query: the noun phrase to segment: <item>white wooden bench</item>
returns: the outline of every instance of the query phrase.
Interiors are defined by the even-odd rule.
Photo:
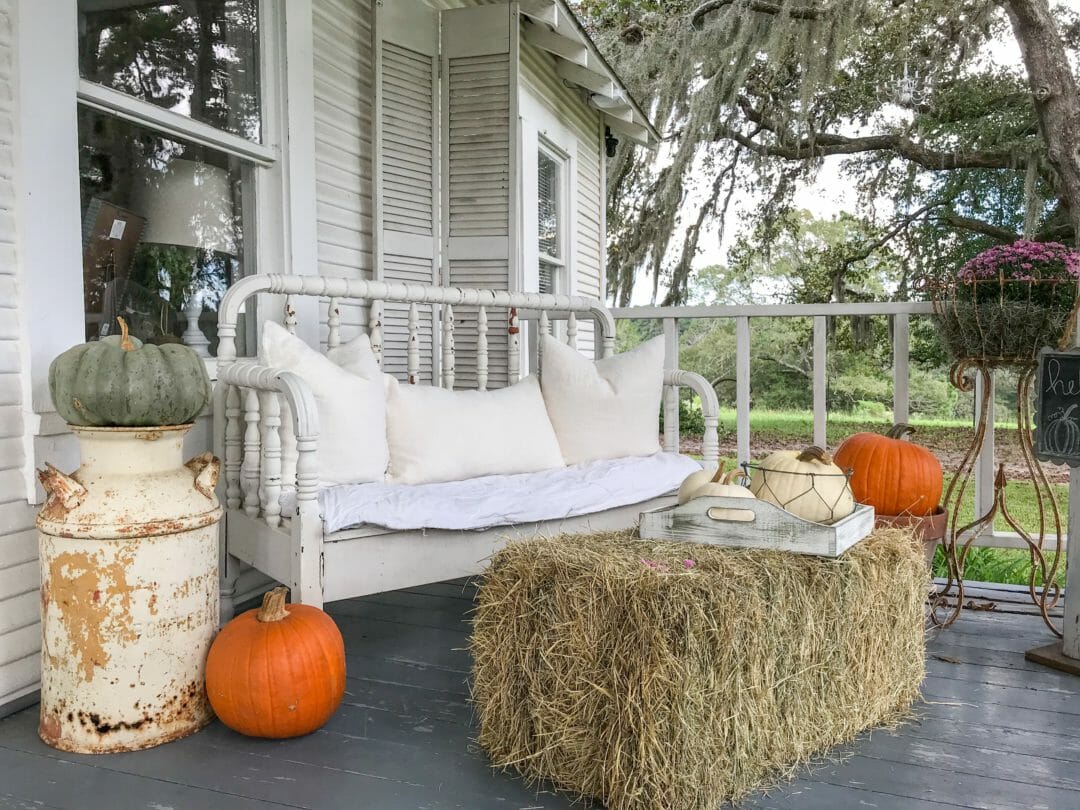
[[[331,601],[477,574],[489,556],[509,538],[547,533],[617,529],[634,525],[641,511],[675,502],[671,496],[589,515],[529,525],[500,527],[482,531],[393,531],[371,526],[327,533],[320,512],[316,451],[319,440],[318,414],[312,393],[296,374],[260,365],[254,357],[237,357],[237,328],[240,311],[252,312],[255,297],[264,294],[285,295],[286,327],[295,333],[299,297],[313,297],[326,307],[324,350],[342,344],[341,309],[346,304],[366,307],[369,338],[378,357],[383,353],[385,304],[407,305],[407,376],[411,383],[419,379],[421,368],[422,305],[435,313],[435,376],[445,388],[454,388],[456,366],[454,307],[468,308],[476,325],[475,387],[487,388],[490,367],[489,336],[496,329],[505,329],[507,378],[512,383],[522,375],[523,323],[540,333],[551,334],[553,322],[561,322],[558,333],[576,347],[580,319],[592,319],[596,357],[614,353],[615,321],[602,302],[582,297],[432,286],[311,276],[261,275],[244,278],[229,289],[219,307],[218,381],[214,406],[215,451],[223,458],[224,548],[228,555],[291,587],[294,600],[318,606]],[[701,398],[705,429],[703,440],[704,464],[715,466],[718,459],[718,402],[714,391],[701,375],[669,368],[663,379],[669,393],[684,385]],[[283,481],[280,427],[284,419],[293,421],[297,451],[295,481]],[[296,492],[295,514],[282,514],[281,502],[283,487]],[[677,452],[678,436],[669,431],[665,435],[666,451]],[[496,310],[507,313],[505,322],[489,321],[488,314]],[[532,352],[527,363],[542,372],[542,360]],[[664,396],[665,409],[677,408],[677,396]]]

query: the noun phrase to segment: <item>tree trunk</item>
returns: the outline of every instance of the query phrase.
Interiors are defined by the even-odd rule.
[[[1006,0],[1005,4],[1024,59],[1040,125],[1047,147],[1049,160],[1059,176],[1061,197],[1069,210],[1069,217],[1074,226],[1074,241],[1080,244],[1080,90],[1072,73],[1060,31],[1051,13],[1048,0]]]

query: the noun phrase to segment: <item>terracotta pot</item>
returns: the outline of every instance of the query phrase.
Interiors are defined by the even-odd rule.
[[[939,506],[933,514],[923,517],[908,515],[889,516],[883,515],[877,515],[875,519],[875,528],[895,527],[912,529],[921,536],[928,565],[932,563],[937,546],[946,535],[948,524],[948,513]]]

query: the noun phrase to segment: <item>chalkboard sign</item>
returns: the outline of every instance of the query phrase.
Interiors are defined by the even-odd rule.
[[[1041,460],[1075,467],[1080,466],[1080,350],[1058,351],[1047,348],[1040,351],[1035,380],[1035,454]]]

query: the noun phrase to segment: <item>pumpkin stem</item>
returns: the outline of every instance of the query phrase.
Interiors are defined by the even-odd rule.
[[[268,592],[264,596],[262,604],[257,613],[256,618],[259,622],[274,622],[282,620],[289,615],[285,605],[285,599],[290,589],[284,586],[279,586]]]
[[[136,347],[129,336],[129,328],[124,318],[118,316],[117,318],[121,331],[121,338],[120,347],[125,351],[133,351]]]
[[[816,461],[825,464],[831,463],[831,459],[822,448],[812,445],[803,450],[797,457],[797,460],[801,462]]]
[[[916,429],[913,427],[904,423],[898,423],[891,428],[886,434],[887,437],[891,439],[901,439],[908,435],[916,433]]]
[[[718,466],[717,470],[710,482],[711,483],[722,483],[724,479],[724,472],[725,464],[721,462]]]

